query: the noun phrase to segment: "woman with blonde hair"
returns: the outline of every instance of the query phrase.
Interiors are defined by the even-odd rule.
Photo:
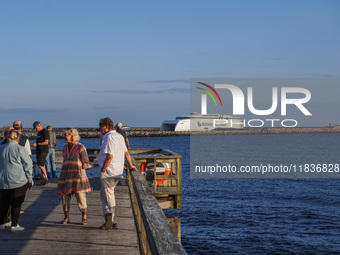
[[[19,226],[18,221],[20,214],[21,206],[24,201],[26,193],[29,187],[31,187],[32,181],[32,161],[28,154],[27,150],[22,146],[18,144],[20,135],[18,131],[12,129],[8,134],[7,138],[9,142],[0,146],[0,230],[5,230],[5,226],[4,222],[6,218],[9,209],[11,206],[11,231],[21,231],[25,228]]]
[[[59,180],[58,182],[57,193],[62,195],[62,202],[64,213],[64,219],[60,224],[66,224],[70,223],[69,217],[69,213],[71,197],[73,194],[76,197],[79,209],[82,214],[82,218],[81,225],[87,225],[87,220],[86,213],[87,209],[86,192],[92,191],[91,190],[90,184],[86,174],[86,169],[92,168],[93,166],[90,161],[85,146],[79,143],[80,137],[76,129],[69,129],[64,133],[66,145],[63,148],[63,157],[64,159],[60,174]]]

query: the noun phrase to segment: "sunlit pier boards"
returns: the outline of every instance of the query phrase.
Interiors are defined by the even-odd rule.
[[[171,174],[166,176],[153,174],[147,176],[148,182],[141,172],[127,170],[127,178],[121,180],[117,190],[117,202],[118,230],[104,231],[97,228],[105,221],[101,211],[101,202],[99,198],[99,192],[100,186],[98,178],[89,178],[94,191],[88,194],[88,227],[80,224],[81,218],[74,197],[70,212],[70,218],[71,224],[61,226],[60,222],[63,218],[63,213],[60,196],[56,194],[56,180],[52,179],[52,183],[45,187],[35,187],[28,192],[26,201],[23,206],[25,212],[19,219],[21,225],[26,227],[25,231],[16,235],[6,231],[0,232],[0,247],[5,247],[6,254],[79,254],[79,251],[83,254],[187,254],[180,243],[180,219],[176,217],[165,217],[162,208],[181,208],[181,156],[168,150],[160,149],[134,149],[129,151],[133,157],[134,164],[140,168],[140,163],[150,162],[154,164],[166,162],[171,165]],[[99,150],[95,149],[88,149],[89,158],[97,168]],[[56,150],[57,167],[60,168],[62,163],[61,150]],[[166,181],[161,185],[153,185],[158,180]]]

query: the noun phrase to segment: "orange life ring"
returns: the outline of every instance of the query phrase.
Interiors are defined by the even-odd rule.
[[[164,174],[162,175],[170,175],[170,168],[166,168]],[[157,185],[163,184],[166,180],[157,180]]]
[[[144,163],[142,163],[140,167],[140,171],[144,173],[146,168],[148,164],[148,162]]]

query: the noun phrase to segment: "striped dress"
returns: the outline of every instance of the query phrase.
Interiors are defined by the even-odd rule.
[[[91,191],[90,184],[86,174],[86,169],[92,168],[93,166],[89,160],[89,158],[85,146],[78,142],[75,142],[71,150],[72,151],[68,151],[68,143],[63,148],[63,157],[64,159],[58,183],[57,192],[59,194],[72,194],[82,192],[87,192]]]

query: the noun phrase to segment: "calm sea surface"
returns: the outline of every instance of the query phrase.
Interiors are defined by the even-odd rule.
[[[148,137],[146,138],[129,138],[131,148],[167,148],[183,156],[182,165],[183,177],[182,182],[183,186],[182,209],[178,210],[165,210],[166,214],[179,215],[181,220],[182,243],[188,254],[340,254],[340,179],[190,179],[190,137]],[[249,164],[256,163],[278,163],[282,164],[301,163],[340,163],[340,134],[295,134],[219,136],[220,144],[225,144],[224,154],[228,155],[226,161],[235,162],[245,161]],[[81,142],[88,148],[99,148],[99,139],[82,139]],[[209,139],[202,136],[202,143],[209,147]],[[89,175],[99,176],[97,171],[88,171]],[[64,141],[58,139],[58,148],[62,148]]]

